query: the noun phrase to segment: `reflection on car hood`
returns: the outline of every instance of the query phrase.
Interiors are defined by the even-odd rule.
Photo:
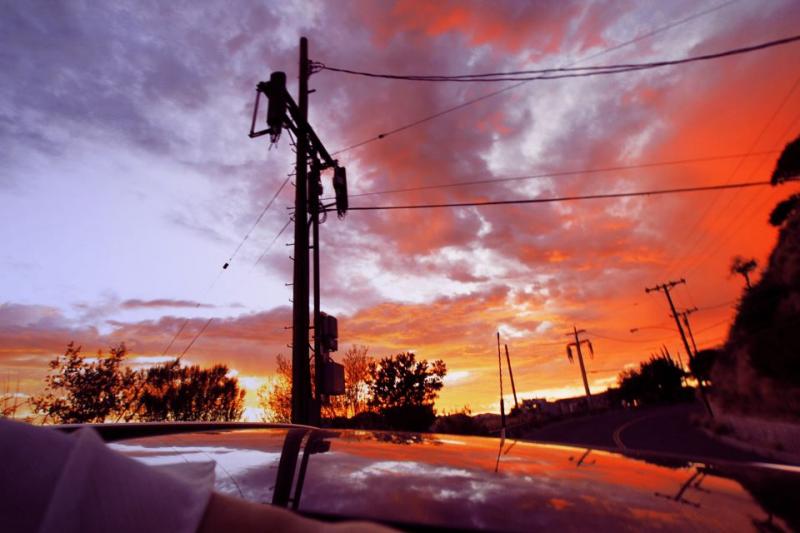
[[[126,440],[110,445],[117,450],[150,464],[215,461],[215,490],[261,503],[272,503],[282,497],[305,514],[371,519],[397,525],[411,524],[473,529],[510,530],[550,529],[559,531],[595,528],[621,530],[659,529],[752,530],[797,528],[797,499],[800,475],[790,467],[747,465],[714,465],[687,461],[633,458],[606,451],[509,440],[456,436],[363,431],[325,431],[307,429],[274,428],[185,433]]]

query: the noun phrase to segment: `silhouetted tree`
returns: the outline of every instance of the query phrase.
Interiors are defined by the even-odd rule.
[[[426,360],[417,361],[413,353],[407,352],[383,358],[378,362],[373,361],[370,365],[371,381],[369,385],[371,394],[369,405],[381,413],[390,427],[401,429],[418,431],[427,430],[435,419],[433,404],[443,386],[443,379],[446,374],[446,364],[439,359],[430,363]]]
[[[287,358],[280,354],[277,357],[277,371],[272,381],[261,386],[257,392],[258,400],[258,404],[264,413],[262,418],[265,422],[282,423],[287,423],[291,422],[291,390],[292,374],[291,365]]]
[[[631,369],[622,372],[618,378],[620,395],[623,400],[631,404],[650,404],[668,402],[673,402],[684,399],[686,395],[683,388],[682,380],[685,374],[675,361],[669,358],[653,356],[648,361],[641,363],[638,370]]]
[[[43,395],[35,396],[30,400],[35,413],[43,415],[45,420],[60,423],[97,423],[105,421],[107,417],[130,414],[131,400],[130,396],[136,377],[134,372],[121,366],[126,354],[124,343],[110,348],[109,356],[105,357],[98,351],[96,358],[88,360],[81,355],[81,347],[70,342],[64,355],[58,357],[50,362],[50,372],[45,379],[45,390]]]
[[[786,181],[794,179],[800,176],[800,136],[793,141],[787,144],[781,154],[771,177],[771,183],[773,186],[778,185]],[[800,204],[800,194],[794,194],[786,199],[778,203],[771,213],[769,220],[770,224],[779,228],[789,216]]]
[[[228,375],[230,371],[227,366],[219,364],[205,370],[196,365],[181,367],[180,360],[176,360],[148,368],[144,372],[145,385],[141,393],[140,404],[141,411],[140,418],[146,421],[232,421],[239,420],[243,412],[245,391],[238,388],[238,378]]]
[[[127,353],[124,344],[111,348],[107,358],[100,351],[94,359],[83,358],[80,347],[70,343],[64,355],[51,361],[49,374],[45,379],[45,393],[32,398],[31,403],[36,413],[44,416],[44,420],[59,423],[101,423],[108,420],[178,421],[189,420],[220,421],[237,420],[241,417],[245,392],[239,389],[237,378],[228,376],[229,370],[225,365],[217,365],[209,369],[202,369],[198,366],[182,367],[178,360],[135,371],[123,365]]]
[[[796,193],[778,203],[772,211],[769,218],[769,223],[773,226],[778,227],[782,226],[789,216],[800,204],[800,193]]]
[[[642,403],[643,390],[643,386],[640,372],[635,369],[627,369],[620,373],[618,377],[618,394],[622,401],[630,405],[638,405]]]
[[[757,266],[757,262],[754,258],[746,259],[743,257],[738,255],[733,258],[730,268],[730,273],[742,275],[745,279],[747,288],[751,288],[750,274]]]
[[[800,175],[800,135],[796,139],[788,143],[784,148],[777,162],[771,178],[772,186],[777,185],[794,178]]]
[[[690,360],[689,365],[691,371],[694,376],[705,384],[711,384],[711,373],[714,365],[720,354],[720,350],[716,349],[706,349],[698,351],[696,355]]]
[[[798,421],[800,406],[800,337],[797,333],[800,322],[800,219],[800,198],[792,197],[779,204],[772,213],[771,222],[780,227],[777,242],[770,254],[760,279],[741,297],[737,313],[724,346],[712,369],[715,401],[722,409],[760,416],[787,418]],[[771,180],[774,185],[800,176],[800,137],[786,146],[777,163]]]
[[[433,404],[439,392],[443,386],[443,378],[446,374],[446,366],[443,361],[437,360],[430,364],[425,360],[416,361],[415,353],[407,352],[383,358],[378,362],[373,361],[370,366],[372,378],[370,384],[371,396],[370,403],[372,407],[383,408],[410,405],[420,405]]]

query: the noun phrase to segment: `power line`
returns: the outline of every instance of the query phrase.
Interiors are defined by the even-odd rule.
[[[800,34],[748,46],[679,59],[588,67],[564,67],[466,75],[403,75],[367,72],[327,66],[321,63],[314,63],[319,69],[365,77],[412,81],[441,82],[493,82],[516,81],[553,80],[569,78],[578,78],[652,69],[686,64],[735,56],[754,52],[792,43],[800,40]]]
[[[529,346],[533,347],[549,346],[558,345],[562,345],[565,343],[562,341],[556,341],[552,342],[546,342],[536,343]]]
[[[763,198],[758,198],[765,194],[764,189],[752,197],[748,198],[747,211],[740,211],[736,217],[732,218],[719,234],[720,236],[707,246],[684,266],[684,272],[691,272],[703,264],[705,259],[711,257],[726,243],[734,236],[738,234],[739,230],[750,220],[750,215],[754,214],[774,198],[785,193],[775,188],[771,196],[768,191]],[[800,113],[790,121],[789,125],[778,138],[782,139],[776,144],[779,146],[784,144],[794,137],[789,135],[800,119]],[[750,174],[750,179],[757,174],[766,161],[764,158]],[[728,203],[723,210],[727,210],[733,203],[735,197],[730,199]],[[758,199],[762,200],[756,203]],[[738,220],[738,224],[734,225]]]
[[[522,176],[491,178],[476,180],[465,180],[412,187],[371,191],[361,193],[349,194],[350,198],[438,189],[451,188],[476,185],[551,178],[585,174],[590,174],[666,166],[676,166],[694,163],[718,161],[775,154],[781,150],[765,150],[767,151],[713,156],[705,156],[683,159],[610,166],[564,171],[556,171]],[[335,197],[327,197],[323,200],[331,200]]]
[[[730,319],[725,319],[723,320],[715,323],[711,325],[701,329],[696,330],[695,333],[699,334],[704,332],[715,328],[720,326],[721,325],[728,324],[732,323]]]
[[[528,83],[528,81],[522,81],[472,99],[423,117],[419,119],[335,151],[330,154],[334,156],[360,147],[412,128],[458,110],[509,91]],[[656,35],[690,21],[714,12],[739,1],[740,0],[728,0],[717,5],[650,31],[581,59],[564,66],[571,66],[588,61]]]
[[[286,223],[273,238],[270,243],[265,249],[259,257],[253,264],[253,269],[259,263],[272,247],[278,239],[285,231],[293,221],[293,218],[289,218]],[[203,334],[215,317],[211,317],[192,339],[177,359],[181,359],[189,350],[194,344]],[[170,347],[174,341],[189,321],[188,317],[184,322],[179,331],[170,344]]]
[[[627,343],[634,344],[643,344],[655,342],[659,342],[665,340],[670,339],[673,337],[672,335],[658,338],[656,339],[624,339],[615,337],[607,336],[599,334],[592,330],[591,333],[594,336],[606,340],[617,342]]]
[[[703,212],[691,228],[686,234],[687,238],[693,235],[698,235],[696,239],[693,239],[689,247],[684,249],[683,253],[678,256],[671,261],[664,270],[669,273],[677,273],[679,266],[686,261],[690,254],[700,243],[704,241],[704,235],[697,231],[710,214],[718,199],[716,196],[712,201],[705,205]],[[748,152],[754,152],[755,148],[766,133],[780,112],[787,103],[794,92],[800,85],[800,76],[794,82],[766,123],[751,144]],[[727,179],[727,183],[732,181],[744,163],[744,158],[742,158]],[[733,198],[732,197],[723,210],[725,210],[731,206]],[[755,174],[755,170],[750,176],[751,177]]]
[[[229,258],[224,264],[213,281],[206,290],[205,294],[211,291],[218,281],[223,273],[228,267],[234,258],[260,222],[265,214],[273,204],[291,177],[290,173],[279,187],[270,200],[263,209],[250,229],[245,235]],[[190,318],[185,318],[178,330],[172,337],[164,350],[161,355],[167,355],[170,349],[189,323]],[[275,238],[265,252],[261,255],[256,263],[260,261],[278,237],[286,229],[286,225]],[[187,349],[193,344],[196,339],[192,339]],[[194,307],[199,308],[202,302],[198,302]]]
[[[286,177],[277,190],[261,212],[252,226],[244,236],[236,248],[222,268],[226,270],[229,265],[261,221],[263,217],[273,204],[281,192],[289,181],[291,174]]]
[[[290,217],[285,224],[274,237],[272,240],[259,257],[253,264],[253,268],[258,264],[269,251],[278,239],[285,231],[293,221],[294,219]]]
[[[697,192],[744,188],[771,185],[770,181],[759,181],[728,184],[639,191],[556,197],[506,200],[446,203],[374,206],[349,206],[350,211],[398,210],[405,209],[423,209],[488,206],[499,205],[549,203],[584,200],[619,198]]]
[[[604,339],[618,342],[638,344],[657,342],[673,338],[673,335],[671,335],[654,339],[626,339],[603,335],[591,330],[592,335]],[[729,306],[738,300],[730,300],[720,303],[696,308],[697,312],[716,309]],[[708,327],[708,328],[702,330],[698,330],[698,333],[717,326],[718,324],[726,322],[728,320],[725,320]],[[643,326],[635,329],[638,330],[646,329],[656,327],[654,326]]]
[[[731,300],[717,304],[709,306],[706,306],[700,307],[696,310],[698,311],[702,311],[714,309],[724,307],[726,307],[737,302],[737,300],[733,299],[735,300]]]
[[[192,339],[183,351],[177,358],[179,361],[189,350],[199,338],[206,330],[207,328],[214,319],[214,317],[210,317],[207,321]]]

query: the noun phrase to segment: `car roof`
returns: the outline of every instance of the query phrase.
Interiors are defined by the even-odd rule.
[[[501,439],[450,435],[354,430],[331,431],[298,426],[183,426],[180,433],[160,434],[152,429],[147,437],[120,440],[111,446],[130,456],[153,465],[215,461],[215,490],[255,502],[281,504],[311,516],[368,519],[398,526],[530,531],[535,528],[570,530],[597,527],[605,529],[722,529],[730,531],[761,529],[765,525],[786,529],[797,527],[797,496],[800,492],[800,469],[776,465],[723,463],[648,454],[633,457],[606,450]]]

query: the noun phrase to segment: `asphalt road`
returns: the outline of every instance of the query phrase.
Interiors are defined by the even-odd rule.
[[[636,452],[654,452],[708,459],[735,461],[773,461],[762,456],[730,446],[713,439],[692,423],[692,417],[705,414],[701,404],[681,404],[679,405],[609,411],[601,414],[570,419],[528,431],[522,438],[528,440],[601,447]]]

